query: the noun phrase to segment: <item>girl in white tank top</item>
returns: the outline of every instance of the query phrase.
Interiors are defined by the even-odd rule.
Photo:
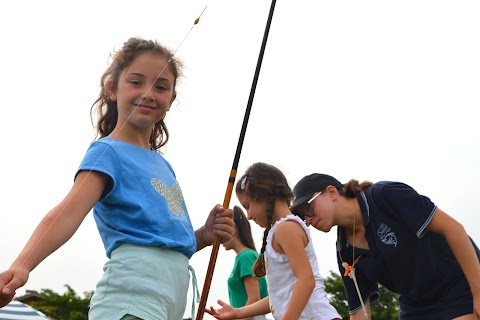
[[[309,231],[305,223],[298,217],[291,214],[290,207],[293,194],[283,173],[275,167],[264,163],[255,163],[247,169],[236,185],[236,194],[239,201],[246,210],[248,219],[252,220],[261,227],[265,229],[261,253],[253,268],[257,277],[266,276],[269,296],[255,303],[239,308],[235,308],[219,300],[221,308],[217,309],[211,308],[206,311],[221,320],[247,318],[271,312],[275,319],[326,320],[342,319],[334,307],[330,304],[323,284]]]

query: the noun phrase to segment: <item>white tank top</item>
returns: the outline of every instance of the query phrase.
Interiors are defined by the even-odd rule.
[[[273,236],[279,224],[289,220],[295,221],[301,225],[305,231],[308,238],[308,243],[305,249],[307,255],[316,281],[316,285],[309,299],[305,308],[299,318],[299,320],[328,320],[341,317],[330,303],[326,294],[324,284],[324,280],[320,274],[318,264],[309,230],[302,219],[292,214],[279,220],[275,224],[269,231],[267,238],[267,243],[264,255],[265,255],[267,265],[266,276],[268,287],[271,311],[275,319],[281,319],[285,312],[291,297],[296,282],[296,278],[290,266],[288,259],[286,255],[275,252],[272,246],[272,242]]]

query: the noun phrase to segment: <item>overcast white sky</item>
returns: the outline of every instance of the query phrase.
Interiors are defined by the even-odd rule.
[[[477,115],[480,103],[480,3],[476,1],[278,1],[240,161],[238,177],[252,162],[263,161],[277,166],[286,174],[292,187],[302,177],[313,172],[329,173],[344,183],[352,178],[360,180],[396,180],[408,183],[462,223],[473,238],[480,244],[480,217],[476,202],[480,177],[480,133]],[[157,39],[176,50],[202,10],[208,5],[204,15],[176,53],[186,65],[185,76],[180,87],[178,101],[167,116],[171,137],[165,155],[176,171],[195,228],[201,226],[213,205],[223,201],[270,5],[267,0],[213,1],[184,0],[172,1],[39,1],[1,1],[0,8],[0,97],[3,123],[0,129],[3,174],[0,180],[1,213],[0,218],[0,270],[5,270],[17,255],[44,214],[61,200],[71,186],[75,172],[94,135],[89,116],[90,106],[97,97],[100,77],[107,65],[110,52],[132,36]],[[106,258],[93,218],[90,214],[73,238],[32,272],[29,283],[17,293],[45,288],[62,292],[66,283],[79,293],[94,290]],[[218,297],[228,301],[226,283],[235,255],[220,248],[207,305],[212,305]],[[312,229],[321,271],[326,278],[331,270],[338,273],[335,258],[335,230],[326,235]],[[191,259],[202,289],[211,252],[208,248]],[[261,244],[263,230],[253,225],[257,247]],[[239,203],[233,195],[231,205]]]

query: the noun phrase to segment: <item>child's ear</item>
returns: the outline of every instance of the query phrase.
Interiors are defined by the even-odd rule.
[[[112,101],[116,101],[117,96],[116,95],[116,89],[115,89],[113,84],[113,80],[109,79],[106,84],[106,88],[107,88],[110,94],[109,95],[110,100]]]
[[[176,94],[174,93],[173,93],[168,107],[167,110],[168,111],[169,111],[172,105],[176,98]]]

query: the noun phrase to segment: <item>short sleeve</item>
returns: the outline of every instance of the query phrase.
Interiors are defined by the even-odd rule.
[[[118,175],[116,170],[119,170],[119,160],[117,155],[115,152],[108,144],[101,141],[94,141],[91,145],[87,151],[75,175],[75,179],[80,171],[97,171],[103,173],[107,175],[111,178],[113,183],[112,190],[115,188],[115,179]]]
[[[254,264],[258,256],[256,252],[252,250],[248,250],[242,254],[240,258],[238,266],[238,270],[240,278],[244,278],[246,276],[254,276],[253,268],[253,264]]]
[[[403,222],[410,231],[414,233],[420,238],[425,234],[427,227],[434,215],[437,208],[433,202],[427,197],[419,194],[411,187],[403,183],[397,182],[381,182],[376,184],[372,191],[372,195],[374,200],[386,213],[391,215],[399,221]]]

